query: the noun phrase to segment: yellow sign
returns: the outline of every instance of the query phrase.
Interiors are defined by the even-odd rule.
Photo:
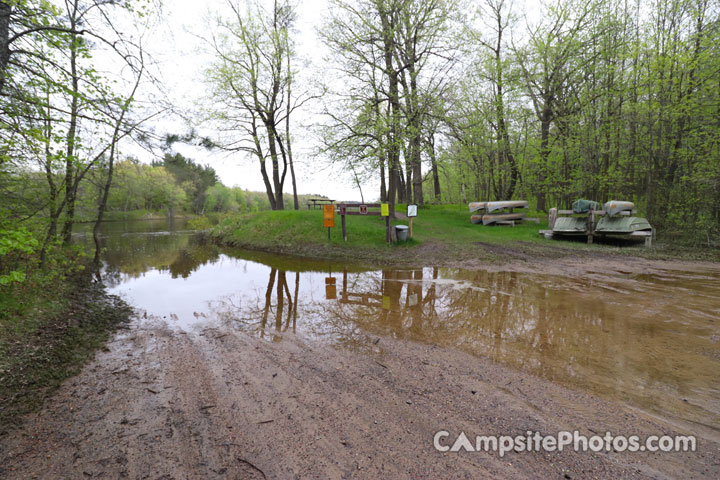
[[[389,216],[389,206],[387,203],[383,203],[382,205],[381,203],[381,216],[385,217]]]
[[[324,227],[335,227],[334,221],[335,213],[334,205],[324,205],[323,208]]]

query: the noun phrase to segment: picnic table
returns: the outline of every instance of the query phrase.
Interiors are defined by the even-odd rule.
[[[332,205],[334,204],[334,200],[330,199],[320,198],[310,198],[312,199],[308,199],[307,205],[308,209],[312,209],[321,208],[325,205]]]

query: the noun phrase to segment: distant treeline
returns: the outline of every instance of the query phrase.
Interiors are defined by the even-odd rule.
[[[187,214],[203,215],[215,213],[246,213],[272,209],[267,193],[250,191],[237,187],[229,187],[220,182],[217,173],[212,167],[199,164],[179,153],[165,155],[162,159],[146,164],[132,158],[128,158],[115,164],[114,179],[107,202],[108,219],[136,218],[137,213],[158,213],[170,215]],[[98,192],[92,188],[93,182],[89,182],[88,187],[81,191],[79,203],[83,212],[87,211],[88,219],[92,219],[98,200]],[[302,204],[306,203],[305,196],[299,196]],[[291,200],[292,196],[288,194],[286,200]],[[97,173],[103,177],[102,169]]]

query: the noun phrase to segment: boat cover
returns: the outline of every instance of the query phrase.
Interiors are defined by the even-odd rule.
[[[572,206],[573,213],[587,213],[591,210],[600,210],[600,204],[594,201],[582,199],[579,199],[574,202]]]

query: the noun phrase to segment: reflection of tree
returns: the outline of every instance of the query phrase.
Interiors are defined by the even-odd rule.
[[[656,399],[658,391],[673,390],[690,394],[697,379],[718,374],[708,373],[708,362],[694,352],[682,352],[676,346],[672,355],[661,355],[668,347],[667,327],[644,313],[652,308],[652,300],[626,290],[614,289],[604,281],[602,293],[590,280],[506,272],[469,271],[444,269],[388,269],[365,272],[344,272],[336,300],[325,298],[325,274],[318,272],[303,273],[303,299],[298,289],[301,274],[296,271],[294,295],[286,271],[268,267],[269,278],[266,288],[253,292],[246,291],[242,302],[218,304],[218,312],[233,312],[225,316],[275,340],[279,338],[274,332],[289,331],[289,325],[310,337],[324,339],[354,350],[373,351],[383,347],[377,336],[385,336],[459,348],[556,380],[622,398],[635,398],[639,405],[664,408]],[[705,423],[716,421],[718,415],[703,409]]]
[[[183,278],[188,278],[191,273],[204,264],[213,263],[219,258],[219,253],[216,247],[191,239],[189,246],[177,252],[177,256],[168,267],[173,279],[179,276]]]
[[[103,255],[104,267],[103,277],[107,286],[111,287],[120,283],[124,277],[137,278],[149,270],[169,271],[173,278],[181,277],[186,278],[201,266],[208,263],[214,263],[220,257],[218,248],[203,241],[198,237],[191,234],[179,234],[141,234],[113,235],[101,238],[101,246],[107,250]]]
[[[297,316],[297,301],[299,289],[299,271],[295,274],[294,301],[289,289],[286,271],[271,268],[260,317],[260,322],[258,330],[260,336],[264,339],[270,314],[274,311],[275,325],[275,331],[280,332],[288,331],[292,321],[293,333],[295,331]],[[252,324],[257,312],[250,309],[241,313],[241,319],[245,320],[245,324]],[[273,290],[275,290],[275,303],[273,306]],[[279,337],[273,336],[273,340],[279,340]],[[287,311],[285,308],[287,298]]]

